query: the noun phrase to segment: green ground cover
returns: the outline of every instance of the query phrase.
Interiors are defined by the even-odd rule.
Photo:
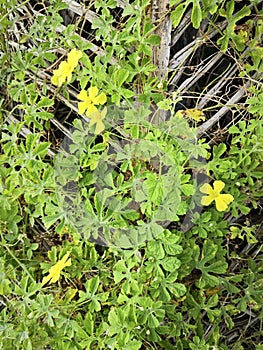
[[[262,76],[263,68],[263,1],[172,0],[151,2],[147,0],[39,1],[0,0],[0,119],[1,135],[0,148],[0,350],[52,349],[56,350],[101,349],[133,350],[146,349],[238,350],[247,349],[262,350],[263,240],[262,222],[263,96]]]

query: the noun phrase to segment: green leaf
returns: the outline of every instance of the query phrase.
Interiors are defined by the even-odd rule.
[[[123,11],[122,15],[123,17],[128,16],[130,16],[136,14],[136,12],[132,5],[128,4],[129,5],[126,5]]]
[[[114,72],[113,75],[113,79],[117,86],[120,87],[122,86],[124,82],[128,82],[128,78],[130,74],[130,72],[128,70],[121,68],[120,69]]]
[[[134,92],[130,90],[122,88],[121,91],[121,92],[125,98],[129,99],[130,98],[134,96]]]
[[[160,263],[166,271],[173,272],[179,269],[180,265],[181,265],[181,261],[175,257],[167,257],[160,261]]]
[[[148,201],[150,201],[156,205],[157,205],[161,204],[163,197],[163,187],[161,179],[157,179],[157,177],[155,173],[149,173],[148,175],[147,173],[147,178],[144,183],[146,185],[147,189],[148,197]]]
[[[202,20],[202,11],[199,2],[199,0],[194,0],[193,3],[193,7],[191,16],[191,20],[194,28],[197,29],[199,28]]]
[[[225,273],[227,269],[228,265],[225,261],[219,261],[215,262],[210,265],[209,266],[209,271],[213,272],[211,273],[221,274]]]
[[[142,342],[138,340],[132,340],[130,341],[124,345],[125,346],[121,348],[124,350],[140,350],[142,345]]]
[[[163,248],[162,242],[158,240],[154,240],[149,242],[148,243],[147,255],[150,256],[154,257],[156,259],[163,259],[165,255],[165,252]]]
[[[170,16],[172,23],[175,29],[178,25],[179,25],[186,9],[185,3],[181,3],[180,5],[176,6],[175,10],[172,11]]]
[[[170,243],[164,243],[163,245],[167,254],[171,255],[175,255],[179,254],[183,251],[183,247],[180,245],[172,243],[168,244]]]
[[[224,154],[227,148],[225,144],[222,143],[217,146],[216,144],[213,148],[213,154],[214,158],[219,159],[217,158],[221,158],[219,157]]]
[[[90,305],[89,304],[89,309],[91,312],[95,312],[93,311],[97,312],[101,310],[101,305],[99,301],[95,299],[92,299],[92,301]]]
[[[37,112],[37,117],[38,117],[43,120],[47,120],[46,121],[51,119],[55,116],[53,114],[48,112],[44,112],[40,111],[41,112]]]
[[[184,284],[178,283],[173,283],[171,287],[169,289],[177,298],[181,297],[185,294],[187,290]]]
[[[147,322],[149,327],[152,328],[156,328],[158,327],[160,323],[158,319],[152,314],[149,314],[148,316],[148,320]]]
[[[37,155],[41,157],[42,158],[44,158],[48,151],[50,144],[49,142],[42,142],[36,146],[33,153],[35,154],[33,155]]]
[[[44,224],[47,229],[49,228],[55,223],[62,217],[62,214],[56,214],[52,215],[49,215],[42,218],[42,220]]]
[[[49,61],[50,62],[54,62],[57,58],[58,57],[54,54],[50,52],[45,52],[44,55],[45,60]]]
[[[95,277],[90,279],[85,283],[85,287],[86,291],[92,295],[94,295],[96,292],[98,288],[100,280],[99,276],[97,276]]]
[[[161,41],[161,40],[160,36],[156,35],[157,34],[153,34],[149,36],[146,40],[146,42],[152,45],[159,45]]]
[[[50,107],[54,105],[54,100],[52,99],[47,98],[49,97],[43,97],[37,104],[36,108],[37,106],[37,108]]]
[[[191,184],[183,184],[182,186],[181,184],[181,189],[184,195],[189,196],[193,195],[195,191],[194,188],[195,187]]]
[[[122,280],[126,278],[127,277],[126,274],[128,271],[128,269],[125,264],[124,260],[119,260],[114,267],[113,275],[114,277],[114,282],[117,284]]]
[[[138,219],[139,219],[140,215],[137,211],[133,210],[129,211],[126,211],[122,213],[122,214],[124,218],[129,220],[134,221]]]
[[[235,2],[236,1],[232,0],[226,3],[226,10],[222,8],[220,9],[219,14],[224,17],[228,20],[228,24],[226,28],[222,37],[218,39],[217,44],[221,46],[221,50],[224,52],[227,50],[229,42],[232,39],[233,42],[239,44],[239,40],[237,38],[237,33],[236,35],[235,30],[236,22],[237,22],[250,14],[250,10],[248,6],[243,6],[238,12],[234,14]]]
[[[108,315],[108,320],[111,325],[116,326],[119,324],[119,319],[117,314],[114,309],[111,309]]]
[[[240,131],[238,127],[234,125],[233,125],[228,129],[228,133],[231,134],[238,134]]]
[[[170,6],[173,6],[178,4],[182,1],[180,0],[170,0]]]

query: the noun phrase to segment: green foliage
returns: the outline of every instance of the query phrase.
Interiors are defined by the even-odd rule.
[[[232,47],[241,52],[247,47],[249,47],[249,51],[245,54],[252,58],[253,64],[244,63],[244,68],[249,72],[252,70],[262,70],[262,49],[260,44],[262,29],[262,20],[259,18],[255,24],[249,17],[251,10],[247,4],[237,11],[236,10],[236,2],[233,0],[228,1],[208,0],[188,0],[184,1],[176,0],[170,0],[170,7],[172,8],[171,15],[171,20],[174,27],[178,27],[187,9],[191,9],[191,21],[194,28],[199,29],[203,19],[206,19],[210,15],[216,15],[217,13],[222,17],[226,19],[227,23],[226,29],[222,32],[222,36],[216,41],[222,51],[225,52]],[[241,29],[238,29],[238,24],[246,19],[245,25],[242,23]],[[250,0],[251,4],[257,5],[255,1]]]
[[[262,149],[263,145],[262,132],[262,118],[259,119],[255,119],[248,122],[243,121],[239,122],[237,126],[231,126],[229,129],[229,133],[233,136],[230,150],[226,157],[225,153],[227,149],[226,145],[222,143],[213,148],[213,159],[208,163],[208,167],[214,174],[216,178],[220,178],[229,182],[229,186],[233,185],[231,193],[235,196],[235,202],[233,206],[233,213],[236,217],[240,211],[245,214],[249,212],[249,208],[247,205],[250,201],[254,207],[257,207],[257,198],[262,196]],[[223,159],[220,156],[225,155]],[[251,101],[253,103],[253,97]]]
[[[217,41],[218,45],[220,45],[223,52],[227,50],[230,38],[232,40],[236,47],[239,51],[243,51],[245,46],[241,39],[239,35],[235,33],[235,29],[236,23],[250,14],[250,10],[247,6],[241,7],[243,8],[234,14],[235,4],[235,0],[230,0],[232,1],[227,2],[226,7],[225,9],[220,9],[219,14],[227,19],[228,23],[226,30],[224,32],[222,37]]]
[[[182,98],[175,93],[173,98],[163,91],[154,75],[155,67],[152,62],[152,47],[161,42],[147,13],[150,2],[146,0],[131,1],[123,8],[120,21],[114,14],[121,10],[116,0],[97,0],[86,5],[96,11],[91,29],[99,46],[94,52],[94,42],[80,37],[79,22],[61,28],[63,11],[68,5],[60,0],[49,1],[35,16],[25,12],[27,1],[0,1],[0,45],[1,79],[0,124],[1,128],[0,179],[0,348],[4,350],[37,349],[69,350],[96,349],[138,350],[144,348],[183,349],[227,349],[221,328],[231,330],[242,315],[248,312],[262,322],[262,252],[258,248],[249,256],[244,248],[241,253],[235,246],[261,244],[260,225],[249,222],[235,222],[239,216],[259,207],[262,194],[262,106],[263,96],[259,81],[250,88],[251,96],[247,99],[249,120],[242,120],[228,128],[228,141],[213,146],[207,164],[209,145],[207,140],[196,140],[197,129],[186,120],[175,115],[175,105]],[[203,19],[218,12],[228,23],[218,42],[222,51],[234,48],[237,52],[249,48],[248,61],[239,60],[244,75],[262,70],[262,21],[258,18],[255,24],[245,18],[251,13],[247,5],[235,12],[236,1],[200,0],[172,1],[170,5],[173,25],[177,27],[188,9],[192,9],[191,16],[193,27],[198,29]],[[106,94],[108,103],[104,132],[95,136],[88,119],[77,115],[76,96],[79,91],[95,85]],[[198,169],[225,183],[224,191],[233,195],[234,199],[227,214],[217,211],[212,205],[200,211],[201,198],[196,173]],[[51,74],[72,48],[81,50],[82,56],[69,84],[56,89],[50,82]],[[61,104],[69,112],[70,136],[63,140],[54,135],[51,126],[57,120]],[[61,274],[58,282],[42,285],[43,278],[68,251],[72,262]],[[169,121],[152,123],[151,116],[169,112]],[[10,34],[18,23],[23,27],[25,19],[29,21],[24,34],[16,33],[17,37]],[[236,29],[237,23],[245,20],[246,32]],[[238,340],[233,348],[240,349],[246,346]],[[257,8],[259,1],[249,1]]]
[[[179,0],[171,0],[170,5],[171,7],[176,6],[174,10],[172,10],[171,14],[171,18],[173,26],[177,27],[181,21],[182,18],[189,5],[192,4],[191,19],[194,28],[198,29],[200,26],[202,19],[206,18],[209,13],[213,14],[217,12],[219,0],[187,0],[183,2]]]
[[[249,105],[249,109],[248,109],[250,113],[256,114],[260,116],[261,117],[263,117],[263,93],[261,92],[262,93],[258,93],[258,95],[250,98],[247,101],[247,102]]]
[[[123,136],[116,141],[114,135],[106,135],[98,142],[85,123],[78,120],[74,123],[75,129],[72,134],[72,142],[70,146],[70,154],[62,152],[56,157],[56,173],[57,193],[59,193],[59,202],[65,203],[65,207],[55,213],[47,208],[44,220],[47,229],[58,220],[62,220],[62,225],[71,225],[77,230],[81,229],[86,239],[93,237],[103,236],[106,244],[125,247],[133,247],[146,240],[152,239],[157,234],[163,231],[163,223],[179,220],[179,216],[186,215],[190,202],[190,198],[195,192],[195,187],[191,176],[183,174],[184,166],[192,156],[191,145],[186,153],[184,146],[192,143],[192,139],[183,141],[168,133],[175,117],[171,118],[169,122],[157,127],[150,124],[147,119],[150,112],[148,108],[142,106],[139,111],[140,122],[137,117],[138,113],[137,109],[130,109],[122,114],[114,108],[108,111],[108,121],[112,123],[114,116],[118,115],[123,121]],[[186,134],[193,132],[184,120],[181,130]],[[201,153],[196,148],[197,155],[202,155],[205,150],[200,147]],[[75,180],[75,192],[69,185]],[[67,209],[67,202],[71,202],[71,210]],[[131,230],[132,234],[127,237],[126,230]],[[78,219],[74,220],[74,214]]]

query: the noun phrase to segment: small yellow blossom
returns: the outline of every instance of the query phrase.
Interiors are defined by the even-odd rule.
[[[82,56],[82,52],[79,50],[73,49],[68,55],[67,61],[62,61],[59,66],[58,70],[54,70],[53,75],[51,79],[51,82],[59,87],[67,80],[68,84],[69,83],[72,77],[73,70],[75,69],[77,65],[79,60]]]
[[[216,204],[216,209],[219,211],[225,211],[230,203],[234,200],[234,197],[230,194],[222,194],[220,193],[224,187],[225,183],[219,180],[215,180],[217,181],[214,181],[214,189],[208,184],[207,183],[203,185],[200,187],[200,191],[205,194],[208,194],[208,196],[203,196],[201,202],[201,204],[206,206],[210,205],[214,199]]]
[[[181,118],[184,117],[189,118],[197,122],[206,120],[205,119],[205,116],[202,110],[192,108],[194,109],[178,110],[176,113],[177,116]]]
[[[97,111],[97,109],[96,105],[101,105],[105,104],[107,99],[105,94],[103,93],[98,94],[98,88],[96,87],[92,87],[88,89],[88,93],[84,90],[80,90],[82,91],[78,94],[77,98],[81,100],[84,102],[79,102],[78,105],[79,113],[83,115],[86,110],[86,115],[88,116]]]
[[[90,122],[89,122],[91,126],[95,124],[96,124],[95,132],[94,132],[96,135],[101,133],[105,128],[105,126],[102,120],[105,118],[107,111],[106,106],[102,111],[98,111],[98,110],[90,115],[89,118],[90,118]]]
[[[64,257],[60,260],[53,266],[49,269],[49,274],[45,277],[44,277],[42,282],[42,286],[46,284],[48,282],[55,283],[59,280],[61,272],[62,272],[63,268],[64,268],[71,265],[71,259],[69,258],[70,252],[68,252],[63,256]]]

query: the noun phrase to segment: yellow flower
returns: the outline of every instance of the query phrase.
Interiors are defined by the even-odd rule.
[[[181,118],[184,117],[189,118],[196,121],[196,122],[203,121],[205,120],[205,116],[202,110],[196,109],[192,108],[194,109],[178,110],[176,113],[177,116]]]
[[[234,200],[234,197],[230,194],[222,194],[220,193],[224,187],[225,183],[221,181],[217,180],[215,181],[214,182],[214,190],[209,184],[205,184],[200,187],[200,191],[203,193],[208,194],[208,196],[203,196],[201,202],[201,204],[207,206],[211,204],[214,199],[216,204],[216,209],[219,211],[225,211],[230,203]]]
[[[73,49],[72,49],[68,55],[68,59],[67,60],[70,65],[73,69],[77,67],[79,59],[82,57],[82,52],[80,50],[76,50],[75,48]]]
[[[71,265],[71,259],[68,259],[69,257],[70,252],[67,252],[61,260],[60,260],[53,266],[49,269],[49,273],[48,276],[44,277],[42,282],[42,286],[46,284],[48,282],[54,283],[58,281],[63,268],[64,268]]]
[[[95,124],[96,124],[95,132],[94,132],[96,135],[101,133],[105,128],[105,126],[102,120],[105,118],[107,111],[106,106],[102,111],[98,111],[98,110],[90,115],[90,122],[89,122],[91,126]]]
[[[94,105],[102,105],[106,103],[106,94],[102,93],[98,95],[98,88],[96,87],[92,87],[88,89],[88,93],[87,95],[87,91],[83,90],[79,93],[77,97],[84,102],[78,102],[79,113],[82,114],[86,111],[87,116],[97,111],[97,107]]]
[[[73,70],[75,69],[77,65],[79,60],[82,56],[82,52],[79,50],[73,49],[68,55],[67,61],[62,61],[59,66],[58,70],[54,70],[53,74],[54,74],[51,79],[51,82],[59,87],[67,80],[68,84],[69,83],[72,77]]]

